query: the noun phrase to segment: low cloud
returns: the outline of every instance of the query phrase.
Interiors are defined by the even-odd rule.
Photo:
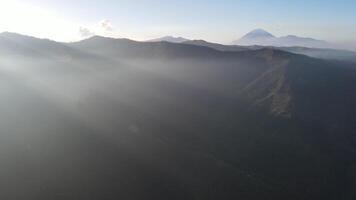
[[[90,37],[96,34],[89,29],[90,28],[80,27],[79,29],[79,33],[81,37]]]
[[[80,27],[79,29],[79,33],[81,37],[89,37],[95,35],[104,35],[104,36],[113,34],[114,32],[114,28],[110,20],[105,19],[103,20],[102,20],[96,24],[89,28],[85,27]]]
[[[99,22],[99,27],[103,30],[109,32],[113,31],[114,29],[110,21],[106,19]]]

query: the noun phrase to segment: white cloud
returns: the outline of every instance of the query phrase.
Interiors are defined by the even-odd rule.
[[[81,37],[90,37],[96,34],[93,32],[88,28],[84,27],[80,27],[79,29],[79,33]]]
[[[89,37],[95,35],[110,36],[115,35],[115,30],[110,20],[104,19],[93,25],[88,27],[84,27],[84,26],[79,27],[79,33],[81,37]]]
[[[101,21],[100,21],[98,25],[99,27],[105,31],[109,32],[114,31],[114,30],[113,26],[109,20],[105,19]]]

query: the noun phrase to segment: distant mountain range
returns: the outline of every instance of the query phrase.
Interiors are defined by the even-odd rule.
[[[356,61],[356,52],[334,48],[334,46],[325,41],[309,38],[305,38],[291,35],[282,37],[276,37],[270,33],[262,29],[257,29],[250,32],[240,39],[235,41],[234,41],[232,45],[226,45],[215,43],[208,42],[203,40],[190,40],[185,38],[168,36],[151,40],[148,42],[163,42],[178,43],[189,44],[199,46],[209,47],[221,51],[236,51],[255,50],[262,49],[266,47],[285,51],[298,54],[306,55],[311,57],[324,59],[339,60]]]
[[[255,50],[267,48],[276,49],[292,53],[304,55],[316,58],[334,60],[339,60],[352,61],[356,62],[356,52],[345,50],[325,48],[321,48],[295,47],[282,47],[268,46],[254,45],[250,46],[234,45],[224,45],[216,43],[212,43],[202,40],[190,40],[182,43],[189,44],[193,45],[209,47],[221,51],[238,51]]]
[[[277,37],[266,31],[262,29],[257,29],[248,33],[244,36],[238,40],[232,42],[232,44],[237,45],[243,45],[247,46],[254,45],[271,46],[282,47],[290,47],[297,46],[301,47],[318,48],[330,48],[333,46],[332,45],[325,41],[311,38],[297,37],[299,36],[290,35],[281,37]]]
[[[35,200],[58,199],[74,200],[121,199],[142,200],[170,199],[174,200],[217,199],[333,200],[338,199],[352,200],[356,198],[356,117],[356,69],[355,62],[344,60],[326,60],[293,53],[274,47],[249,46],[228,46],[200,41],[186,41],[182,43],[160,42],[140,42],[127,39],[117,39],[95,36],[78,42],[62,43],[11,33],[2,33],[0,37],[0,108],[0,133],[1,161],[0,199]]]
[[[158,42],[162,41],[174,43],[179,43],[184,42],[190,40],[182,37],[164,36],[166,37],[157,38],[157,39],[148,40],[148,42]]]

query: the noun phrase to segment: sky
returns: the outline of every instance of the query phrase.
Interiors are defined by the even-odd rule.
[[[120,38],[128,38],[136,40],[146,40],[168,35],[184,37],[190,39],[200,39],[227,44],[241,37],[248,32],[257,28],[262,28],[277,36],[294,35],[305,37],[310,37],[344,45],[352,49],[356,49],[356,0],[271,0],[267,1],[257,0],[194,0],[175,0],[103,0],[99,1],[77,0],[0,0],[0,32],[6,31],[24,34],[42,38],[47,38],[58,41],[77,41],[95,35],[99,35]]]

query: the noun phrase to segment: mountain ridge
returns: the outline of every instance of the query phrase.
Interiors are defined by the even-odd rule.
[[[352,51],[339,49],[321,48],[316,48],[300,47],[296,46],[292,47],[283,47],[267,46],[263,46],[255,45],[251,46],[229,45],[225,45],[216,43],[212,43],[202,40],[192,40],[183,43],[194,45],[204,46],[219,50],[220,51],[244,51],[261,49],[266,48],[278,49],[284,51],[290,52],[291,53],[305,55],[311,57],[322,59],[337,60],[343,60],[356,62],[356,52]]]

